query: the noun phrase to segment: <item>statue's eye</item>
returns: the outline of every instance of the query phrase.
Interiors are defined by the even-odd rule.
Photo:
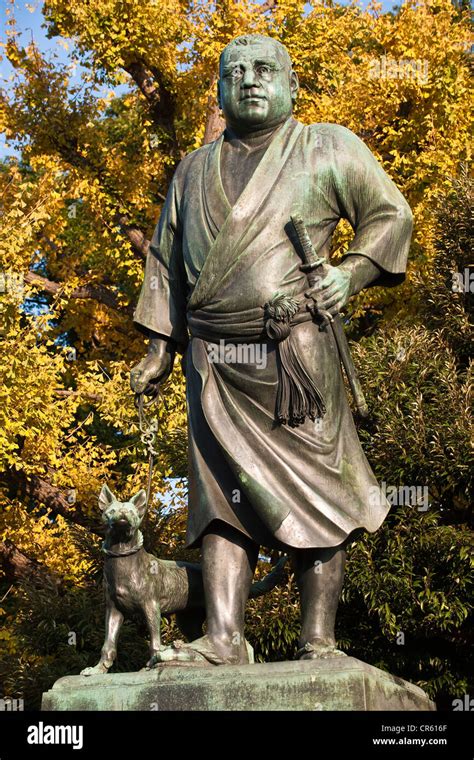
[[[264,64],[262,64],[257,67],[257,68],[258,73],[269,74],[271,70],[269,66]]]
[[[237,79],[241,78],[242,74],[242,72],[241,68],[237,66],[237,67],[231,69],[226,72],[226,77],[232,78],[233,79]]]

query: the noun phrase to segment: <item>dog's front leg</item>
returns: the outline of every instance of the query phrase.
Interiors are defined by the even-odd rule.
[[[117,651],[117,642],[119,633],[123,620],[123,615],[116,607],[110,598],[107,598],[106,613],[106,634],[104,643],[101,652],[101,656],[99,662],[95,666],[86,668],[81,671],[81,675],[87,676],[107,673],[115,660]]]
[[[162,649],[161,642],[161,612],[159,604],[156,600],[148,600],[144,608],[144,613],[150,636],[150,658],[145,668],[151,668],[157,662],[155,655]]]

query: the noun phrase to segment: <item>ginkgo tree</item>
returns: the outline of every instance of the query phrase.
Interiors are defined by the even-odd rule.
[[[128,496],[144,485],[147,465],[128,379],[129,369],[146,351],[144,337],[133,328],[132,317],[140,288],[149,241],[174,169],[183,155],[218,136],[224,127],[216,101],[217,63],[223,45],[243,31],[271,34],[287,45],[301,84],[294,116],[304,122],[337,122],[353,130],[367,143],[408,200],[414,213],[415,229],[407,281],[396,293],[377,288],[361,294],[348,308],[351,336],[361,340],[360,367],[375,365],[377,353],[370,350],[372,329],[414,324],[421,313],[420,284],[433,275],[439,239],[437,220],[440,199],[449,195],[462,162],[468,163],[472,105],[469,91],[471,30],[467,11],[444,0],[409,0],[393,13],[383,13],[380,4],[339,6],[330,0],[320,3],[268,0],[264,3],[157,0],[45,0],[42,10],[48,36],[68,41],[69,63],[44,55],[33,41],[24,46],[11,3],[2,55],[12,68],[11,81],[0,97],[0,129],[18,153],[0,164],[1,211],[0,462],[0,562],[3,574],[0,590],[6,658],[0,659],[9,695],[25,695],[36,705],[40,691],[65,672],[77,672],[100,647],[100,619],[96,617],[101,533],[96,497],[105,480],[118,495]],[[149,513],[146,531],[148,547],[163,556],[181,556],[185,524],[186,430],[184,382],[179,365],[166,385],[159,408],[158,456],[153,478],[154,509]],[[291,576],[286,587],[250,606],[249,624],[259,656],[271,656],[271,650],[291,657],[296,631],[295,592]],[[378,613],[381,643],[394,633],[393,612],[375,582],[367,596],[354,598],[350,577],[346,601]],[[428,665],[418,678],[432,694],[452,692],[462,680],[441,681],[450,659],[439,677]],[[335,262],[348,244],[352,230],[341,223],[333,242]],[[367,449],[380,438],[384,420],[375,414],[365,435]],[[382,444],[370,450],[381,478],[385,476]],[[409,452],[397,450],[399,478],[407,477]],[[27,637],[33,623],[45,632],[45,642],[36,644]],[[404,657],[389,666],[417,679]],[[286,625],[275,628],[281,603],[291,612]],[[463,598],[456,625],[463,627],[469,613]],[[386,390],[392,380],[373,370]],[[440,527],[430,513],[425,530]],[[417,568],[414,577],[425,584],[424,568]],[[67,646],[69,631],[78,633],[73,646]],[[343,631],[346,648],[358,647]],[[421,515],[410,513],[417,531]],[[405,420],[410,420],[410,406],[402,406]],[[362,566],[354,558],[354,580]],[[127,650],[134,664],[134,646]]]

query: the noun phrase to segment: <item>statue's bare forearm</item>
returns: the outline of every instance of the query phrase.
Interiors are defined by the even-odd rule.
[[[162,354],[164,352],[172,354],[176,353],[177,347],[175,341],[168,336],[167,336],[151,331],[149,333],[149,340],[148,353]]]
[[[357,295],[360,291],[374,283],[380,275],[380,268],[375,264],[370,259],[363,255],[351,254],[346,257],[339,268],[350,273],[350,296]]]

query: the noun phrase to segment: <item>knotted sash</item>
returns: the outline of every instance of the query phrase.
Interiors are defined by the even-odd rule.
[[[275,342],[278,352],[278,385],[275,414],[277,422],[294,427],[305,422],[306,415],[312,420],[325,414],[325,405],[321,393],[308,373],[301,358],[292,335],[292,328],[296,325],[313,319],[311,313],[305,309],[305,299],[304,294],[294,297],[278,294],[264,306],[243,312],[229,313],[212,313],[199,309],[187,312],[188,326],[192,337],[214,342],[221,340],[239,343],[271,340]]]

